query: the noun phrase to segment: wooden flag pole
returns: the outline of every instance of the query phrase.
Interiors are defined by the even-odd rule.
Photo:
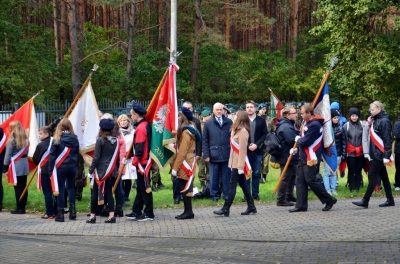
[[[330,67],[324,76],[319,89],[312,103],[312,107],[314,108],[321,93],[330,75],[331,70],[334,68],[338,61],[339,60],[335,57],[331,59]],[[290,163],[293,156],[293,154],[289,154],[288,160],[287,160],[284,168],[281,173],[276,186],[273,192],[272,196],[273,198],[276,194],[278,190],[282,180]],[[294,146],[291,148],[293,149],[297,148],[297,142],[295,142]],[[302,129],[303,128],[299,129],[302,130]]]
[[[21,201],[21,200],[24,196],[27,191],[27,190],[31,183],[38,169],[37,166],[33,171],[32,175],[29,180],[25,188],[19,198],[19,201]]]
[[[117,177],[113,187],[112,192],[114,194],[117,187],[119,183],[121,177],[126,165],[124,164],[123,164],[121,169],[119,170],[118,177]],[[130,159],[131,158],[131,154],[133,150],[134,144],[133,140],[132,142],[127,153],[126,154],[125,159],[126,161]]]

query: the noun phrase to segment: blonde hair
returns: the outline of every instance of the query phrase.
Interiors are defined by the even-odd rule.
[[[386,111],[384,109],[384,105],[379,101],[375,101],[372,103],[370,103],[374,105],[382,111]]]
[[[59,144],[61,136],[63,132],[63,131],[67,131],[71,134],[74,134],[74,131],[71,123],[69,119],[67,118],[63,118],[59,123],[56,128],[56,130],[54,134],[54,144]]]
[[[25,131],[22,126],[22,124],[18,121],[12,121],[10,124],[10,137],[9,142],[14,141],[15,141],[16,147],[17,149],[21,149],[25,147],[26,145],[27,135]]]
[[[119,123],[123,120],[127,120],[128,122],[128,127],[132,128],[131,121],[129,117],[125,114],[121,114],[117,119],[117,123],[119,127],[120,125]]]

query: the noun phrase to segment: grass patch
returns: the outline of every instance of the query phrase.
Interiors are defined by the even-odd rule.
[[[171,177],[168,173],[168,169],[164,171],[161,171],[162,182],[167,188],[154,193],[153,192],[154,206],[155,209],[177,208],[183,208],[183,204],[182,202],[178,205],[174,204],[172,193],[172,184]],[[260,184],[260,195],[261,201],[255,204],[266,203],[276,203],[276,197],[272,197],[272,194],[280,174],[280,170],[271,168],[269,173],[267,176],[267,183],[263,184]],[[43,193],[38,191],[36,188],[36,175],[29,188],[29,193],[26,211],[37,213],[43,214],[45,210]],[[347,178],[339,178],[339,186],[337,190],[338,194],[337,199],[362,197],[365,192],[368,182],[366,173],[363,173],[364,188],[363,186],[359,192],[351,192],[346,188]],[[2,181],[4,189],[3,208],[6,209],[14,209],[16,206],[14,190],[13,186],[8,185],[7,179],[4,174]],[[88,186],[84,188],[82,201],[76,201],[77,212],[90,212],[90,189]],[[218,203],[214,202],[209,199],[193,199],[193,207],[200,207],[223,206],[224,199],[220,199]],[[246,203],[240,202],[244,196],[242,191],[239,186],[237,192],[234,202],[234,204],[242,204],[244,207]],[[395,168],[393,167],[388,167],[388,172],[394,195],[396,195],[393,188]],[[136,193],[133,189],[130,194],[130,199],[129,204],[132,205]],[[379,193],[374,193],[371,197],[385,197],[384,189]],[[317,199],[313,192],[309,192],[309,200]],[[195,182],[195,186],[200,187],[200,183],[196,177]],[[132,207],[126,207],[123,209],[129,211]]]

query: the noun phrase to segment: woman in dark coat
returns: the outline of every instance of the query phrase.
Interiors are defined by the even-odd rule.
[[[357,202],[353,202],[353,204],[366,208],[368,208],[369,201],[375,187],[381,178],[383,184],[387,199],[385,203],[379,205],[379,207],[383,207],[394,206],[395,204],[386,167],[392,158],[392,126],[388,114],[385,113],[383,104],[378,101],[374,101],[370,106],[370,110],[372,118],[372,123],[369,134],[370,140],[369,156],[370,158],[370,168],[368,174],[369,184],[362,200]]]

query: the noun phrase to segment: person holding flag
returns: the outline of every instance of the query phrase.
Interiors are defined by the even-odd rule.
[[[252,172],[249,160],[247,157],[248,148],[247,147],[251,131],[250,126],[250,119],[246,111],[240,110],[236,114],[234,122],[231,128],[231,136],[230,141],[231,147],[228,165],[231,169],[231,175],[229,185],[229,191],[228,198],[221,209],[217,211],[214,211],[214,214],[229,217],[230,209],[236,194],[237,183],[241,187],[246,199],[248,207],[245,212],[242,212],[241,215],[246,215],[258,213],[251,195],[249,187],[245,181],[250,177]]]
[[[379,178],[381,179],[385,190],[387,201],[378,206],[381,207],[395,206],[395,202],[393,197],[386,167],[393,159],[392,154],[392,126],[388,115],[384,110],[383,104],[379,101],[375,101],[369,105],[372,118],[372,123],[369,134],[370,141],[369,153],[367,157],[370,163],[370,168],[368,174],[368,184],[367,189],[362,200],[357,202],[353,202],[353,204],[364,208],[368,208],[369,201],[375,187],[379,182]]]
[[[6,150],[3,165],[3,173],[7,174],[9,184],[14,186],[17,209],[11,210],[11,214],[26,214],[25,207],[27,202],[28,196],[28,190],[21,200],[20,197],[26,186],[27,180],[27,176],[29,172],[29,168],[28,161],[27,157],[29,148],[29,142],[26,133],[23,128],[21,123],[18,121],[12,121],[10,124],[10,130],[9,139],[6,146]]]
[[[171,174],[173,177],[177,177],[182,196],[183,196],[184,208],[184,212],[181,214],[174,217],[179,220],[192,219],[194,218],[194,214],[192,208],[193,182],[196,168],[196,147],[201,140],[201,136],[198,130],[197,130],[193,121],[193,115],[190,109],[183,106],[179,115],[177,137],[177,153],[171,169]]]
[[[56,128],[54,135],[54,142],[51,147],[50,151],[49,166],[49,172],[51,172],[51,182],[54,196],[57,196],[57,208],[58,212],[55,221],[60,222],[64,222],[64,207],[65,197],[64,199],[65,185],[67,189],[70,204],[69,213],[69,219],[74,220],[76,219],[76,215],[75,200],[76,200],[74,187],[76,171],[77,171],[79,150],[79,142],[75,134],[71,123],[69,119],[62,118]]]
[[[136,167],[138,172],[137,186],[137,190],[131,213],[126,215],[127,219],[130,219],[138,221],[154,221],[153,202],[153,198],[150,186],[149,177],[149,172],[152,161],[149,154],[150,153],[151,139],[151,128],[150,126],[144,117],[147,112],[145,108],[140,103],[132,102],[132,108],[130,111],[132,120],[134,121],[135,133],[134,139],[133,141],[134,147],[131,154],[132,158],[132,165]],[[128,162],[124,158],[124,163]]]
[[[87,219],[86,223],[95,223],[96,219],[95,212],[96,214],[97,205],[105,204],[105,200],[108,205],[109,213],[109,218],[105,220],[105,223],[115,223],[116,219],[114,213],[114,202],[112,190],[113,182],[111,178],[116,178],[118,174],[119,156],[119,149],[117,137],[117,132],[114,128],[115,124],[112,119],[104,118],[99,122],[100,129],[94,152],[94,156],[89,170],[89,174],[94,176],[95,182],[93,185],[93,189],[91,199],[91,213],[89,219]]]
[[[317,179],[317,175],[319,171],[319,166],[321,159],[323,144],[323,126],[324,119],[318,115],[314,115],[314,108],[309,104],[301,106],[301,115],[303,119],[303,124],[300,136],[296,136],[295,139],[299,147],[299,155],[300,159],[297,171],[297,182],[296,186],[297,194],[297,200],[295,208],[289,210],[291,213],[308,211],[308,185],[325,207],[321,211],[329,211],[337,201],[337,199],[328,194],[325,188]],[[293,154],[295,150],[291,149],[289,153]]]

